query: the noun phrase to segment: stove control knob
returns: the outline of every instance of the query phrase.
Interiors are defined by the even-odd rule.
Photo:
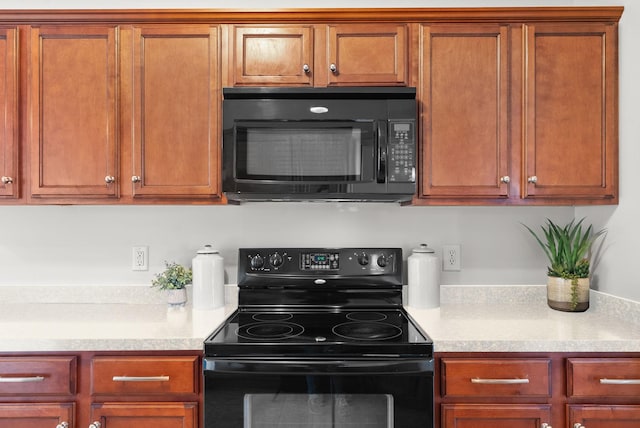
[[[283,258],[280,254],[276,253],[270,256],[269,261],[272,267],[278,267],[282,265],[283,263]]]
[[[253,269],[258,269],[262,268],[264,264],[264,260],[261,255],[256,255],[251,258],[250,264]]]
[[[369,258],[368,254],[364,253],[360,254],[357,259],[358,263],[362,266],[365,266],[369,264]]]
[[[383,268],[387,266],[388,261],[385,255],[381,254],[377,259],[377,264],[378,266]]]

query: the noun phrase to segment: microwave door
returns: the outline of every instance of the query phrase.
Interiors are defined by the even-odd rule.
[[[235,173],[237,181],[245,183],[295,185],[349,184],[375,181],[374,161],[378,156],[378,133],[377,124],[373,122],[283,122],[240,123],[236,125],[236,140]]]

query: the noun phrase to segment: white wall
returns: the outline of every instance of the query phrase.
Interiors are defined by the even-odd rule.
[[[634,194],[634,184],[640,181],[640,170],[637,166],[639,130],[636,124],[636,100],[640,99],[639,60],[635,52],[640,24],[640,7],[633,0],[569,1],[393,0],[327,0],[322,3],[296,0],[235,0],[233,8],[346,7],[456,7],[521,6],[624,5],[626,9],[620,24],[620,172],[621,201],[618,207],[410,207],[381,204],[251,204],[243,206],[140,206],[0,206],[0,285],[43,284],[147,284],[166,259],[187,263],[200,245],[210,243],[220,249],[227,262],[231,281],[235,279],[234,268],[237,248],[244,246],[348,246],[384,245],[404,247],[406,253],[423,241],[439,250],[443,244],[458,243],[462,244],[462,272],[443,274],[443,284],[544,284],[546,262],[540,250],[520,224],[538,225],[547,217],[563,222],[576,217],[588,216],[588,220],[609,230],[602,258],[595,271],[595,288],[640,301],[640,285],[633,274],[635,259],[634,237],[640,237],[639,226],[634,222],[640,209],[640,198]],[[3,0],[1,7],[6,9],[53,8],[225,8],[229,2],[198,0],[97,0],[90,3],[85,0]],[[148,273],[130,271],[132,245],[149,245],[151,269]]]

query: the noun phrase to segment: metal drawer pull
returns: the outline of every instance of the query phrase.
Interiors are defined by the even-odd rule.
[[[18,377],[4,377],[0,376],[0,383],[18,383],[37,382],[41,382],[45,380],[45,376],[40,376]]]
[[[58,428],[69,428],[69,423],[65,421],[64,421],[60,423],[55,427]]]
[[[505,379],[490,379],[472,378],[470,383],[479,384],[529,384],[529,379],[524,378],[524,379],[519,378]]]
[[[547,423],[542,423],[541,426],[541,428],[552,428],[552,426]]]
[[[115,382],[139,382],[162,381],[169,381],[171,377],[167,376],[143,376],[139,377],[135,376],[113,376],[112,380]]]
[[[600,381],[601,384],[610,385],[640,385],[640,379],[613,379],[601,378]]]
[[[586,428],[585,426],[580,423],[575,423],[573,427],[574,428]]]
[[[96,421],[94,421],[94,422],[90,424],[88,428],[101,428],[101,426],[102,426],[100,422]]]

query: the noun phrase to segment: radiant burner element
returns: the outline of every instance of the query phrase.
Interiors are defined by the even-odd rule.
[[[262,340],[266,339],[277,340],[286,340],[298,336],[304,332],[304,328],[298,324],[290,322],[257,322],[240,326],[236,333],[240,337],[252,340]]]
[[[334,326],[332,330],[335,334],[346,339],[367,341],[369,340],[378,341],[391,339],[399,336],[403,333],[401,329],[391,324],[378,322],[362,322],[358,321],[344,323]]]

